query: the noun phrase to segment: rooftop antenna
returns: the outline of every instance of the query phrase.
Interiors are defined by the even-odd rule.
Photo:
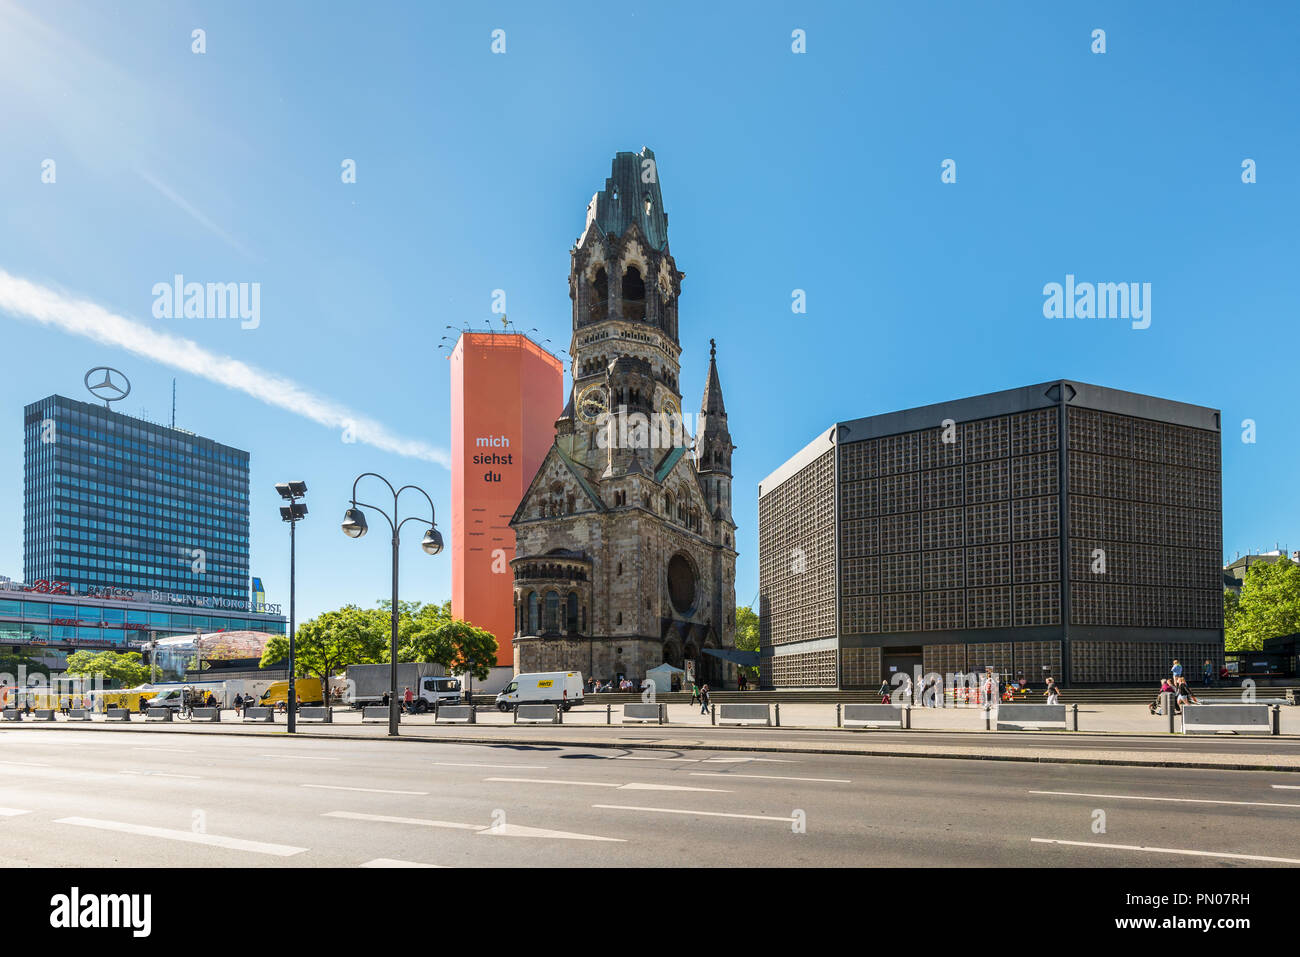
[[[175,429],[176,401],[176,377],[173,378],[172,397],[171,428]]]

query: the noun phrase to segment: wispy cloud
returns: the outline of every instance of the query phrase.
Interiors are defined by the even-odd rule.
[[[188,339],[156,331],[146,325],[113,313],[92,302],[73,298],[51,289],[14,276],[0,269],[0,311],[121,349],[244,393],[341,433],[350,429],[356,440],[387,452],[433,462],[450,469],[450,457],[446,451],[424,442],[395,435],[378,422],[362,416],[287,379],[228,356],[217,354]]]
[[[171,202],[205,228],[242,254],[251,259],[257,258],[245,246],[170,187],[145,170],[137,170],[138,174],[150,185]]]

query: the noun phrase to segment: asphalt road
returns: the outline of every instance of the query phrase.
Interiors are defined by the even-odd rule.
[[[855,866],[1252,866],[1300,864],[1300,782],[1294,774],[781,753],[460,744],[304,739],[61,729],[55,733],[10,732],[0,739],[0,865],[116,867],[395,866],[694,866],[763,864]]]

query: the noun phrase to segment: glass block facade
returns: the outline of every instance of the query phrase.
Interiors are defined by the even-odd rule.
[[[66,582],[72,594],[84,595],[115,588],[210,600],[214,608],[229,600],[246,608],[249,600],[249,454],[192,433],[130,417],[97,405],[52,395],[26,407],[24,414],[24,575],[27,581]],[[201,550],[202,571],[196,571],[196,550]]]
[[[1148,680],[1153,662],[1170,657],[1222,660],[1220,432],[1215,410],[1077,383],[1061,381],[838,424],[759,485],[760,614],[764,658],[783,659],[771,677],[793,676],[789,686],[876,687],[890,662],[940,671],[991,666],[1004,673],[1087,682]],[[826,647],[840,652],[835,681],[824,682]],[[795,574],[789,556],[807,554],[818,560]],[[826,578],[831,578],[834,613],[824,618]],[[834,528],[827,555],[826,521]]]

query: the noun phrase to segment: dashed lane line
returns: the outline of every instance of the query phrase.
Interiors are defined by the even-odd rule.
[[[562,779],[549,779],[493,777],[483,779],[488,782],[544,784],[581,786],[633,790],[677,791],[700,792],[733,793],[723,789],[642,783],[631,783],[623,784],[608,782],[577,781]]]
[[[359,868],[440,868],[444,865],[385,858],[377,858],[358,865]]]
[[[795,822],[798,818],[775,816],[698,810],[600,804],[594,804],[593,808],[639,811],[656,813],[718,817],[776,821],[783,822]]]
[[[281,857],[289,857],[305,852],[307,848],[250,840],[219,835],[172,829],[132,823],[80,817],[57,818],[54,823],[125,833],[174,841],[204,845]]]
[[[687,772],[692,776],[704,776],[717,777],[729,779],[736,778],[823,783],[836,783],[849,784],[853,782],[849,779],[836,779],[771,775],[738,773],[732,772]]]
[[[1256,806],[1282,808],[1300,808],[1300,804],[1288,804],[1261,802],[1223,800],[1196,798],[1181,798],[1157,796],[1127,795],[1035,790],[1029,790],[1028,793],[1041,795],[1077,797],[1174,803],[1191,803],[1236,806]]]
[[[410,795],[425,796],[429,793],[425,791],[404,790],[358,787],[316,784],[303,784],[299,787],[315,789],[338,790],[342,791]]]
[[[307,760],[330,761],[338,761],[343,760],[339,757],[296,754],[259,754],[258,756],[263,757],[281,759],[281,758]]]
[[[1031,843],[1049,844],[1100,849],[1118,850],[1162,854],[1220,858],[1275,863],[1300,864],[1300,859],[1295,859],[1225,852],[1217,852],[1188,849],[1178,849],[1133,845],[1111,844],[1053,839],[1031,838]]]
[[[506,823],[487,825],[452,822],[345,811],[326,812],[321,816],[354,820],[406,824],[418,826],[471,831],[484,836],[528,837],[609,842],[626,842],[622,839],[529,827]]]
[[[202,780],[201,776],[197,775],[179,774],[175,773],[144,769],[124,769],[119,771],[120,774],[150,776],[168,778]]]
[[[473,763],[447,762],[438,762],[436,761],[431,763],[436,766],[451,767],[478,768],[484,769],[503,770],[547,769],[551,766],[543,765],[508,765]]]

